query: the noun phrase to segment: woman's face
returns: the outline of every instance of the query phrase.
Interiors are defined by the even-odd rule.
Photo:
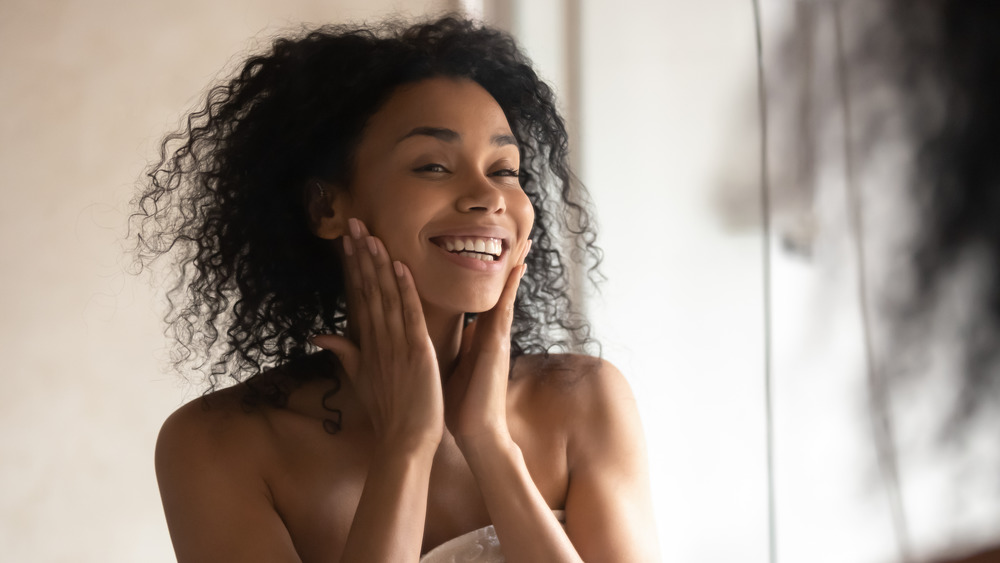
[[[402,261],[411,269],[426,312],[484,312],[497,303],[504,284],[528,238],[535,217],[531,204],[518,181],[519,152],[504,113],[492,96],[476,82],[466,79],[434,78],[401,87],[376,114],[370,118],[358,147],[354,179],[350,189],[350,213],[364,221],[372,234],[383,240],[391,258]]]

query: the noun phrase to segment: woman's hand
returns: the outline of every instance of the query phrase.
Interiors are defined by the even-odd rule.
[[[439,370],[433,345],[428,334],[420,302],[411,272],[403,263],[391,261],[382,242],[369,234],[362,222],[353,218],[349,220],[350,236],[343,237],[349,321],[357,342],[340,335],[319,335],[312,338],[313,343],[336,354],[373,423],[376,439],[393,447],[438,447],[444,428],[444,409]]]
[[[528,240],[509,276],[499,299],[494,308],[478,315],[477,319],[464,329],[458,365],[444,386],[445,420],[449,430],[455,437],[460,448],[482,438],[508,438],[509,434],[506,420],[506,395],[509,370],[510,334],[516,295],[520,280],[527,268],[523,262],[532,243]]]

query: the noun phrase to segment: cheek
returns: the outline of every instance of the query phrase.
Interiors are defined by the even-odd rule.
[[[517,193],[519,194],[508,199],[508,212],[515,216],[519,229],[523,229],[523,235],[526,239],[530,232],[534,222],[535,214],[533,206],[527,194],[522,191]]]
[[[408,262],[417,256],[413,253],[419,251],[421,226],[425,220],[418,205],[413,202],[405,202],[398,198],[387,198],[374,209],[367,215],[371,218],[367,223],[372,234],[383,241],[391,258]]]

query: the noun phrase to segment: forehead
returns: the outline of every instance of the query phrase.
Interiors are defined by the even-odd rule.
[[[372,141],[395,142],[400,137],[415,128],[425,126],[446,128],[454,130],[463,136],[480,136],[487,137],[497,134],[510,134],[510,128],[502,109],[493,97],[475,81],[459,78],[436,77],[400,87],[370,119],[363,136],[363,142]]]

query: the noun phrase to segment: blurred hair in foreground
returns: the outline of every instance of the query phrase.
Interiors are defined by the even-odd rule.
[[[945,423],[940,429],[938,444],[952,451],[964,449],[976,431],[996,436],[996,420],[1000,419],[1000,3],[995,0],[882,0],[842,2],[795,2],[795,30],[785,38],[777,69],[783,88],[774,88],[770,100],[791,125],[793,142],[774,174],[790,182],[792,198],[810,201],[820,165],[823,132],[842,126],[847,137],[846,178],[865,177],[859,190],[865,203],[892,201],[908,219],[897,224],[874,224],[882,250],[871,253],[885,261],[873,290],[873,304],[887,321],[878,365],[895,397],[936,370],[955,392],[934,398],[947,403]],[[831,73],[844,81],[843,89],[814,87],[811,80],[818,64],[814,54],[821,17],[824,24],[838,17],[836,62]],[[1000,546],[953,562],[984,563],[1000,561]],[[887,163],[903,187],[894,198],[883,180]],[[935,364],[933,354],[944,347],[949,349],[949,362]],[[888,410],[892,401],[874,402],[874,411]],[[891,418],[891,411],[877,414]]]

